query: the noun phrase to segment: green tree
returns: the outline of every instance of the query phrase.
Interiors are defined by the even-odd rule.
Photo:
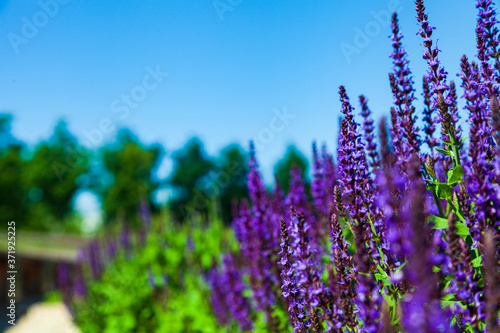
[[[219,204],[222,220],[228,225],[231,221],[233,216],[232,212],[233,202],[239,202],[240,198],[248,197],[247,174],[249,170],[248,165],[248,157],[244,150],[238,144],[232,144],[223,149],[219,158],[217,166],[217,171],[211,176],[212,186],[219,189]]]
[[[215,194],[209,186],[210,182],[207,176],[213,170],[215,166],[213,162],[206,154],[204,150],[203,144],[198,138],[192,138],[187,142],[183,148],[175,152],[172,156],[174,163],[174,168],[168,180],[169,185],[173,187],[175,197],[169,202],[174,218],[178,221],[184,221],[188,214],[195,212],[201,213],[207,221],[211,198]]]
[[[289,192],[289,188],[291,176],[290,173],[292,166],[298,166],[302,171],[302,175],[303,179],[307,179],[308,166],[308,162],[306,158],[293,144],[288,147],[284,157],[277,163],[274,169],[275,170],[275,174],[282,189],[287,193]]]
[[[0,219],[3,221],[13,221],[20,222],[25,221],[27,208],[24,188],[22,181],[22,176],[26,163],[21,157],[23,146],[11,135],[11,129],[12,115],[2,114],[0,116]]]
[[[89,152],[83,148],[69,131],[65,122],[61,121],[55,127],[53,136],[47,141],[40,143],[35,149],[32,157],[26,164],[23,174],[23,182],[27,197],[29,208],[26,228],[42,230],[57,229],[66,221],[72,211],[72,202],[75,194],[80,187],[82,176],[88,171]]]
[[[110,180],[101,185],[99,191],[103,198],[103,206],[106,222],[117,219],[121,219],[132,225],[137,226],[139,221],[138,214],[138,206],[141,201],[146,200],[152,206],[152,195],[158,187],[159,183],[155,178],[154,172],[158,167],[162,153],[162,148],[158,145],[146,147],[140,143],[138,139],[128,130],[123,130],[118,133],[117,143],[101,148],[102,161],[106,171],[111,175]]]

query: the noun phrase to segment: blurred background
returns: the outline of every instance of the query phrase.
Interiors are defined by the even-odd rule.
[[[79,249],[95,238],[118,234],[126,228],[139,231],[144,222],[141,211],[184,230],[188,241],[191,229],[200,226],[207,228],[216,220],[223,228],[231,223],[234,206],[247,196],[246,178],[249,142],[253,140],[266,184],[270,186],[276,181],[287,192],[291,165],[298,165],[307,176],[313,139],[334,151],[336,146],[340,104],[336,93],[339,85],[344,83],[355,107],[359,94],[366,94],[376,119],[388,113],[392,97],[387,74],[391,70],[390,15],[397,10],[415,78],[417,97],[421,96],[422,75],[425,71],[413,2],[405,0],[319,1],[210,0],[192,1],[100,1],[62,0],[18,1],[0,0],[0,73],[0,220],[4,226],[1,237],[1,274],[6,274],[7,221],[16,221],[19,316],[35,302],[60,302],[61,296],[56,291],[58,263],[77,264]],[[444,65],[454,77],[459,68],[459,59],[463,53],[474,56],[474,0],[427,2],[431,23],[438,26],[436,34]],[[7,285],[2,282],[0,300],[7,303]]]

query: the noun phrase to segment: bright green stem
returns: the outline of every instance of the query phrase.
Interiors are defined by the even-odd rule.
[[[437,205],[439,212],[440,217],[444,218],[445,217],[443,211],[443,207],[442,209],[441,203],[435,191],[432,191],[434,199]]]
[[[456,166],[460,165],[460,157],[458,147],[459,143],[456,142],[456,139],[454,133],[451,132],[451,129],[448,133],[448,136],[452,144],[452,148],[454,157],[455,165]]]

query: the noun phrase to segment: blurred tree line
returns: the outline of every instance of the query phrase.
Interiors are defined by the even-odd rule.
[[[70,133],[66,123],[62,121],[57,124],[51,137],[31,148],[15,138],[11,132],[12,116],[0,113],[0,219],[4,221],[14,220],[19,229],[45,231],[80,232],[81,218],[74,212],[74,199],[82,191],[88,190],[98,195],[101,202],[105,225],[115,221],[124,222],[136,227],[140,222],[138,212],[139,203],[146,202],[154,213],[160,209],[156,199],[158,192],[163,189],[172,190],[167,205],[170,215],[179,222],[188,221],[193,214],[201,214],[207,222],[216,213],[227,225],[231,222],[235,203],[248,196],[246,181],[248,169],[248,154],[240,145],[232,144],[223,149],[217,157],[208,156],[201,141],[196,138],[191,139],[180,149],[172,153],[173,167],[167,179],[158,179],[156,172],[164,155],[163,148],[159,144],[146,146],[128,130],[119,131],[115,141],[94,151],[86,148]],[[309,164],[303,154],[291,145],[285,155],[276,165],[274,171],[282,189],[288,191],[291,166],[298,165],[306,175]]]

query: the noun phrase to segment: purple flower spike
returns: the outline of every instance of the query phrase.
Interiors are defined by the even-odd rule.
[[[228,307],[226,303],[225,297],[226,293],[226,287],[223,282],[222,276],[218,271],[216,262],[214,261],[210,270],[209,275],[209,284],[211,288],[211,301],[212,309],[216,318],[218,322],[221,326],[227,326],[230,322],[230,317],[228,314]]]
[[[79,298],[81,299],[85,297],[87,293],[87,289],[85,283],[83,273],[83,269],[82,264],[77,263],[75,267],[74,287],[74,291],[75,297]]]
[[[326,145],[323,145],[321,153],[324,166],[325,185],[326,201],[326,205],[329,212],[334,204],[333,190],[337,182],[337,175],[336,173],[337,169],[333,161],[333,156],[328,153]]]
[[[424,76],[423,81],[423,86],[424,110],[424,116],[423,120],[425,124],[424,127],[424,131],[426,134],[425,141],[431,150],[432,152],[434,148],[439,145],[436,139],[433,135],[435,131],[436,127],[436,120],[433,115],[434,111],[435,111],[434,106],[432,103],[431,96],[432,96],[429,87],[429,81],[428,77]]]
[[[394,69],[390,76],[391,87],[394,98],[394,102],[397,108],[398,115],[401,119],[401,124],[403,129],[403,134],[408,144],[407,148],[409,153],[414,153],[419,152],[420,146],[420,141],[418,135],[419,130],[415,125],[417,119],[415,115],[415,108],[411,105],[415,99],[414,95],[413,80],[409,66],[409,62],[406,51],[402,45],[402,40],[403,36],[399,28],[399,23],[396,11],[392,17],[392,35],[391,35],[393,50],[391,57],[393,60]]]
[[[242,295],[245,288],[239,272],[235,266],[232,255],[225,255],[223,258],[223,282],[226,286],[227,292],[225,296],[226,302],[229,306],[232,316],[237,322],[242,332],[252,331],[251,310],[249,302],[247,298]]]
[[[331,246],[332,257],[336,273],[334,282],[330,286],[331,291],[335,300],[334,315],[339,326],[346,325],[352,328],[356,326],[356,318],[353,305],[354,292],[350,286],[351,286],[354,277],[350,269],[353,263],[352,257],[348,251],[349,244],[343,236],[339,221],[338,214],[332,214],[330,227],[332,247]]]
[[[461,64],[462,72],[461,77],[464,90],[464,96],[467,101],[466,107],[470,112],[469,120],[471,124],[470,129],[470,144],[469,148],[470,164],[466,169],[466,175],[469,181],[467,189],[469,196],[474,203],[474,209],[470,211],[471,230],[471,234],[476,242],[480,241],[480,233],[485,229],[487,224],[495,224],[500,225],[500,200],[497,194],[497,189],[495,185],[491,180],[496,178],[493,166],[490,162],[493,153],[491,148],[493,143],[492,136],[492,131],[489,124],[488,115],[489,109],[486,100],[487,91],[480,83],[480,76],[477,65],[474,63],[470,64],[467,58],[464,55],[461,60]]]
[[[331,200],[330,199],[332,190],[329,190],[328,185],[331,180],[328,178],[335,178],[330,169],[333,169],[333,163],[327,154],[319,154],[315,141],[313,144],[313,177],[311,185],[311,191],[313,199],[313,205],[312,205],[315,215],[314,232],[313,236],[318,244],[323,244],[327,235],[325,230],[327,230],[328,224],[329,209]],[[319,246],[318,251],[322,250]]]
[[[449,136],[459,137],[456,132],[455,125],[449,110],[453,107],[453,101],[449,92],[450,88],[447,83],[447,73],[440,63],[438,56],[440,51],[437,46],[437,45],[433,47],[432,34],[435,29],[434,27],[430,26],[423,2],[423,0],[416,0],[417,19],[421,27],[418,33],[424,40],[423,44],[424,48],[423,58],[426,60],[429,68],[427,75],[433,98],[433,108],[439,111],[439,118],[443,131]]]
[[[364,95],[360,95],[359,99],[361,107],[361,114],[364,120],[363,125],[364,135],[364,139],[366,143],[366,148],[368,155],[370,158],[370,167],[376,169],[380,167],[380,160],[378,155],[376,142],[374,140],[374,135],[373,133],[375,128],[373,124],[374,122],[371,116],[371,111],[368,107],[367,100]]]
[[[411,212],[408,226],[405,230],[405,237],[408,241],[407,247],[405,251],[408,255],[408,262],[404,270],[410,282],[416,290],[411,294],[406,296],[403,306],[403,324],[408,332],[452,332],[450,325],[450,315],[441,309],[440,297],[437,287],[437,280],[431,266],[436,262],[430,235],[430,225],[425,222],[427,218],[425,210],[421,209],[426,195],[426,189],[419,172],[419,164],[416,158],[413,158],[410,177],[411,185],[410,191],[405,201],[405,209]]]
[[[270,208],[269,201],[269,196],[265,189],[261,176],[258,170],[258,165],[255,154],[255,149],[253,143],[251,143],[249,164],[250,170],[248,177],[248,186],[252,203],[252,219],[251,223],[252,227],[249,236],[251,245],[250,282],[256,304],[257,309],[266,312],[268,322],[271,326],[273,322],[272,307],[275,302],[275,295],[273,289],[273,283],[275,283],[275,276],[272,271],[272,267],[274,266],[272,249],[273,239],[272,225],[269,212]]]
[[[239,212],[239,216],[234,220],[233,224],[233,228],[235,231],[235,235],[240,245],[240,249],[244,258],[250,258],[252,245],[251,242],[253,241],[250,236],[252,231],[251,227],[251,223],[252,217],[250,208],[247,200],[244,198],[240,204]]]
[[[305,323],[305,309],[307,304],[302,296],[297,283],[296,277],[296,273],[292,265],[292,256],[293,256],[286,223],[282,218],[280,227],[281,231],[281,245],[280,259],[279,263],[282,267],[281,273],[282,285],[281,284],[282,295],[288,303],[288,311],[290,314],[290,322],[295,330],[299,332],[305,332],[306,328]]]
[[[305,182],[302,176],[302,171],[299,167],[294,165],[291,169],[290,192],[286,195],[285,203],[287,207],[294,207],[297,211],[305,214],[308,219],[312,216],[310,210],[310,206],[305,187]]]
[[[339,94],[342,105],[341,110],[345,117],[341,120],[341,130],[338,151],[339,169],[339,178],[338,182],[342,185],[342,191],[344,198],[344,210],[354,221],[360,221],[364,219],[368,210],[369,203],[366,198],[367,191],[367,187],[369,180],[364,147],[360,139],[361,135],[357,131],[358,124],[354,121],[353,110],[348,97],[344,86],[340,86]]]
[[[87,258],[90,266],[93,279],[96,279],[100,277],[103,271],[104,267],[103,258],[100,244],[98,239],[94,239],[90,241],[90,242],[87,248]]]
[[[67,308],[71,310],[71,302],[73,295],[72,284],[70,276],[69,268],[68,264],[64,263],[59,263],[57,266],[57,281],[59,288],[61,291],[63,301]]]
[[[379,323],[382,298],[379,293],[379,288],[370,270],[371,262],[370,255],[365,242],[367,225],[358,224],[353,227],[354,232],[357,251],[356,250],[355,263],[357,264],[358,272],[357,278],[358,282],[356,286],[356,295],[357,293],[356,303],[358,311],[358,318],[363,324],[363,331],[372,333],[379,332],[380,327]]]
[[[495,83],[500,82],[499,73],[500,65],[499,60],[498,47],[500,43],[500,38],[499,31],[496,25],[498,21],[496,18],[496,13],[493,1],[489,0],[478,0],[476,6],[479,10],[476,30],[477,52],[477,58],[479,59],[481,66],[482,83],[486,88],[488,96],[498,96],[499,92],[498,87]],[[495,62],[496,71],[493,70],[493,66],[489,63],[492,58]]]

